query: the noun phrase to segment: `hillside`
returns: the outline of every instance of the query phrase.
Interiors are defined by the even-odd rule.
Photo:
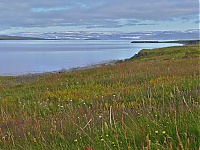
[[[199,150],[199,90],[199,45],[191,45],[189,46],[183,46],[162,48],[151,50],[142,50],[143,55],[132,58],[124,62],[119,62],[114,65],[106,66],[102,66],[80,70],[74,70],[70,72],[51,73],[36,75],[32,75],[12,77],[0,77],[0,103],[1,107],[0,120],[0,148],[5,149],[75,149],[86,150],[90,147],[94,150],[105,150],[109,149],[118,150],[145,149],[149,150],[158,149],[162,150],[185,149]]]

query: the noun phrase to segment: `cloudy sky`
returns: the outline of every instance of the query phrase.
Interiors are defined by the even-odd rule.
[[[176,30],[199,29],[199,4],[200,0],[31,0],[33,1],[25,0],[0,0],[0,34],[4,33],[19,32],[31,32],[29,31],[48,32],[73,31],[118,31],[122,32],[143,31],[168,30]]]

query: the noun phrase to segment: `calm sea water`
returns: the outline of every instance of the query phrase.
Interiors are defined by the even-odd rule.
[[[154,48],[170,46],[179,45],[177,44],[141,44],[135,44],[129,43],[132,41],[120,40],[84,40],[44,40],[38,41],[34,40],[26,41],[12,40],[6,41],[2,40],[0,43],[0,76],[11,75],[20,75],[32,73],[42,73],[74,68],[87,66],[100,63],[107,61],[114,60],[121,60],[126,59],[131,57],[142,49],[147,48]]]

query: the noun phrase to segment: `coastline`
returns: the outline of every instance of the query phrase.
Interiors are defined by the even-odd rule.
[[[0,40],[47,40],[43,38],[26,37],[12,36],[0,36]]]
[[[198,41],[196,38],[195,40],[193,39],[189,40],[135,40],[130,42],[133,43],[175,43],[187,45],[194,44],[198,44],[200,42],[199,38]],[[13,36],[0,35],[0,40],[63,40],[61,39],[48,39],[44,38],[30,37]],[[87,38],[83,40],[100,40],[102,39],[93,38],[89,38],[87,39]]]
[[[39,76],[47,74],[57,74],[65,72],[69,72],[77,70],[83,70],[93,68],[105,66],[112,66],[117,64],[115,63],[121,63],[126,61],[133,60],[133,58],[137,58],[146,56],[146,52],[145,54],[140,51],[144,50],[142,48],[139,52],[129,58],[121,60],[112,60],[98,63],[94,64],[86,65],[87,66],[73,68],[67,69],[62,69],[53,71],[45,72],[31,73],[15,75],[0,75],[0,77],[30,77]],[[186,40],[184,41],[133,41],[130,43],[175,43],[184,44],[180,46],[188,45],[197,44],[200,42],[200,40]],[[171,47],[173,46],[168,46]]]
[[[187,45],[195,44],[199,44],[200,42],[200,40],[171,40],[167,41],[169,40],[165,41],[151,40],[145,40],[141,41],[133,41],[130,43],[175,43]]]
[[[102,136],[107,141],[115,141],[115,135],[117,134],[125,140],[121,142],[126,144],[126,137],[129,136],[132,141],[132,134],[137,142],[131,144],[140,146],[149,134],[150,129],[152,132],[151,139],[153,143],[157,144],[157,139],[160,139],[159,143],[163,143],[161,148],[169,148],[171,142],[167,141],[168,145],[163,142],[163,138],[168,136],[173,137],[177,131],[172,129],[178,128],[178,130],[194,137],[195,141],[189,145],[192,150],[197,146],[198,140],[198,129],[196,120],[198,120],[199,104],[198,98],[199,94],[198,88],[199,70],[199,45],[189,45],[160,48],[149,50],[142,50],[147,52],[147,56],[120,63],[114,63],[114,66],[106,66],[82,70],[70,71],[72,72],[51,73],[27,76],[7,77],[0,77],[1,84],[0,88],[1,92],[0,98],[2,110],[6,115],[2,114],[3,121],[1,123],[3,146],[7,149],[20,149],[23,144],[27,145],[25,149],[43,149],[48,143],[52,141],[54,145],[49,145],[47,149],[58,148],[58,145],[64,146],[67,145],[66,149],[76,149],[77,144],[84,145],[90,141],[85,134],[90,135],[96,144],[92,144],[92,148],[97,149],[102,149],[102,140],[98,137]],[[177,148],[179,139],[187,143],[189,137],[181,136],[177,138],[174,136],[175,144],[174,148]],[[12,133],[16,144],[11,146],[10,141],[7,137],[7,133]],[[84,138],[77,137],[78,131],[85,132],[79,136]],[[177,118],[178,126],[174,122],[175,115]],[[124,135],[124,132],[128,133],[130,131],[135,131],[130,134]],[[114,127],[115,119],[117,124],[116,128]],[[43,136],[47,142],[44,144]],[[111,120],[113,127],[109,124]],[[162,126],[167,124],[167,128]],[[128,130],[124,130],[125,125]],[[106,131],[102,133],[102,128]],[[122,149],[126,145],[121,145]],[[114,134],[113,129],[117,130]],[[124,120],[121,124],[122,117]],[[126,117],[126,115],[132,118]],[[95,130],[89,130],[90,128]]]

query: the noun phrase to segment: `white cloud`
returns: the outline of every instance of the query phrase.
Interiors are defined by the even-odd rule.
[[[67,0],[36,0],[32,1],[22,0],[10,0],[0,2],[0,20],[1,28],[9,27],[33,27],[62,26],[67,26],[69,25],[80,26],[88,28],[101,28],[99,27],[108,28],[119,28],[123,26],[140,25],[146,20],[150,20],[155,22],[170,20],[175,20],[175,18],[185,18],[190,19],[191,16],[195,16],[199,14],[199,1],[193,0],[141,0],[143,1],[135,0],[103,0],[99,1],[89,0],[73,0],[75,1]],[[126,23],[125,23],[121,20],[126,20]]]

